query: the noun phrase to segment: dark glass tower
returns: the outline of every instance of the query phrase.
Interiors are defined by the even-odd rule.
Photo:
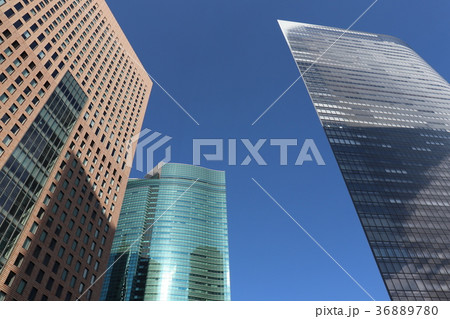
[[[127,188],[114,240],[109,262],[110,269],[105,276],[101,300],[230,300],[226,196],[224,172],[189,165],[168,163],[159,165],[148,174],[145,179],[135,179],[128,182]]]
[[[280,21],[281,27],[298,66],[336,158],[391,298],[395,300],[450,300],[450,89],[450,85],[404,42],[394,37],[299,23]]]

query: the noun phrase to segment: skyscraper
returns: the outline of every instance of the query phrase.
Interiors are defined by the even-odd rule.
[[[145,179],[134,179],[129,181],[108,265],[110,267],[105,277],[101,300],[230,300],[226,196],[224,172],[189,165],[168,163],[159,165],[148,174]]]
[[[404,42],[394,37],[286,21],[280,21],[280,25],[314,104],[339,166],[390,296],[395,300],[450,300],[450,85]]]
[[[101,285],[91,286],[105,269],[130,169],[125,164],[126,158],[133,155],[133,149],[128,147],[126,142],[140,130],[148,101],[152,83],[106,4],[104,0],[2,0],[0,4],[0,121],[0,300],[74,300],[81,296],[81,300],[99,299]]]

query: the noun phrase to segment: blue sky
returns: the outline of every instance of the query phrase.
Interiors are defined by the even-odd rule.
[[[229,167],[226,162],[201,162],[204,167],[226,170],[228,198],[231,286],[232,300],[371,300],[251,179],[257,180],[376,300],[388,300],[387,294],[335,160],[303,83],[299,81],[259,122],[252,126],[257,117],[298,77],[299,73],[277,22],[279,19],[346,28],[374,1],[358,0],[286,0],[278,1],[244,0],[212,1],[208,0],[130,1],[108,0],[109,5],[148,72],[199,122],[197,126],[156,84],[152,92],[143,127],[172,137],[172,162],[192,163],[192,138],[247,138],[254,142],[261,138],[281,138],[314,139],[327,165],[322,167],[309,162],[301,166],[293,166],[301,147],[289,149],[289,166],[279,166],[279,150],[266,144],[260,152],[268,163],[265,167],[254,165]],[[443,0],[426,1],[416,0],[379,0],[369,12],[354,26],[354,30],[389,34],[403,39],[446,79],[450,79],[450,24],[448,17],[450,2]],[[242,144],[238,144],[238,160],[242,161],[247,154]],[[143,173],[133,170],[131,177],[142,177]]]

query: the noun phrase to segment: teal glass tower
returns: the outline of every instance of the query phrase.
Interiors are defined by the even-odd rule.
[[[171,163],[156,166],[144,179],[131,179],[128,183],[108,265],[109,269],[105,276],[101,300],[151,300],[160,301],[179,300],[210,300],[215,301],[230,300],[230,291],[228,242],[225,173],[196,166]]]

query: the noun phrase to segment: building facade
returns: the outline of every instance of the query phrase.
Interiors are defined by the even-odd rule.
[[[143,179],[134,179],[129,181],[109,261],[102,292],[101,300],[152,300],[156,301],[179,300],[230,300],[230,291],[227,222],[225,176],[224,172],[189,165],[168,163],[159,165]]]
[[[0,0],[0,251],[0,300],[95,300],[100,298],[101,283],[94,285],[106,268],[130,169],[125,163],[135,150],[126,142],[140,130],[151,90],[152,83],[120,28],[104,0]]]
[[[330,143],[388,291],[393,300],[450,300],[450,85],[404,42],[394,37],[286,21],[280,21],[280,26],[289,45]]]

